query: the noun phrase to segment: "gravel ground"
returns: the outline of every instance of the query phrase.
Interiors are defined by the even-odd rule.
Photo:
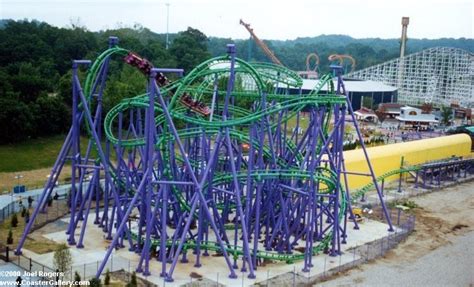
[[[416,202],[419,206],[415,211],[417,218],[415,230],[411,236],[403,243],[380,259],[346,272],[333,280],[321,283],[316,286],[474,286],[474,183],[470,182],[410,199]]]

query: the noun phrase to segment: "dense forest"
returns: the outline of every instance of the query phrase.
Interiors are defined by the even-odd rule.
[[[71,60],[76,59],[95,59],[107,46],[107,38],[112,35],[120,37],[120,46],[136,52],[160,67],[179,67],[188,72],[199,63],[211,57],[224,54],[228,43],[236,43],[239,58],[254,61],[269,61],[256,44],[249,40],[237,40],[209,37],[198,30],[191,28],[179,33],[170,35],[169,49],[165,48],[166,35],[155,33],[139,25],[127,28],[95,32],[88,31],[85,27],[72,26],[68,28],[58,28],[43,22],[0,20],[0,119],[1,125],[0,144],[17,142],[25,139],[65,132],[69,126],[70,118],[71,88]],[[312,38],[299,38],[289,41],[265,41],[279,59],[288,67],[295,70],[304,70],[306,54],[317,52],[321,57],[320,70],[325,71],[328,65],[327,56],[334,53],[351,54],[357,61],[357,68],[362,68],[394,58],[398,55],[399,44],[397,39],[357,39],[341,35],[325,35]],[[120,61],[111,62],[109,82],[105,91],[104,106],[106,111],[121,99],[143,93],[145,88],[143,76],[136,70],[125,65]],[[473,51],[474,47],[474,39],[450,39],[428,40],[410,39],[408,43],[408,53],[415,52],[432,46],[451,46]]]
[[[306,70],[306,56],[310,53],[317,53],[320,58],[320,64],[318,69],[322,72],[327,72],[329,68],[328,56],[332,54],[349,54],[357,61],[356,68],[361,69],[396,58],[399,54],[400,44],[398,39],[383,39],[377,38],[357,39],[344,35],[322,35],[317,37],[305,38],[297,38],[293,40],[282,41],[274,40],[264,41],[284,65],[294,70]],[[262,51],[253,41],[245,40],[235,40],[209,37],[209,50],[212,55],[219,55],[225,52],[225,44],[231,42],[235,42],[241,58],[252,61],[269,61],[268,58]],[[444,38],[440,39],[408,39],[406,54],[414,53],[432,47],[454,47],[474,52],[474,40],[462,38],[458,39]]]

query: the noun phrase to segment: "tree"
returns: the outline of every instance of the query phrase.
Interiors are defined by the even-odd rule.
[[[387,110],[385,106],[381,104],[375,112],[381,124],[387,117]]]
[[[17,215],[15,212],[12,216],[11,221],[11,225],[13,228],[17,227],[18,223],[18,220]]]
[[[39,69],[30,63],[21,63],[17,74],[11,76],[11,82],[14,90],[20,92],[20,100],[26,103],[33,102],[38,98],[42,91],[46,91],[48,87],[48,83],[43,75],[41,75]]]
[[[208,40],[205,34],[198,30],[190,27],[185,31],[179,33],[177,38],[173,42],[170,48],[170,52],[176,59],[177,67],[184,69],[185,72],[188,73],[195,67],[200,63],[209,58],[210,56],[207,50],[207,44]]]
[[[133,272],[131,276],[130,282],[127,285],[127,287],[136,287],[137,285],[137,281],[136,272]]]
[[[21,101],[16,97],[5,97],[0,99],[0,120],[1,123],[9,123],[2,125],[2,131],[0,134],[0,143],[10,143],[22,140],[32,136],[35,132],[35,117],[28,105]]]
[[[94,279],[89,280],[90,285],[88,286],[93,287],[100,287],[102,286],[101,281],[101,280],[97,278],[92,278]]]
[[[25,215],[25,223],[28,223],[30,219],[30,215],[29,210],[26,210]]]
[[[61,272],[64,272],[70,268],[72,264],[72,256],[70,252],[69,247],[65,244],[61,244],[56,250],[54,253],[53,258],[53,263],[56,268]]]
[[[365,96],[367,97],[363,97],[363,99],[362,106],[367,108],[372,109],[373,101],[372,97]]]
[[[423,103],[421,107],[422,113],[425,114],[431,114],[431,113],[433,109],[433,105],[430,103]]]
[[[109,285],[110,283],[110,273],[108,269],[107,268],[104,280],[104,285]]]
[[[450,125],[450,121],[452,117],[453,111],[451,107],[446,106],[442,106],[441,109],[441,115],[442,123],[446,125]]]
[[[13,236],[11,226],[9,229],[7,240],[7,244],[13,244]]]
[[[78,282],[82,280],[81,279],[80,274],[76,271],[75,270],[74,281]]]

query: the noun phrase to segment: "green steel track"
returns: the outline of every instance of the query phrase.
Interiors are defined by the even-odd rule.
[[[265,94],[266,99],[278,102],[278,104],[265,109],[252,112],[248,110],[233,106],[229,107],[233,117],[223,122],[217,111],[212,122],[197,113],[189,117],[186,107],[180,105],[178,99],[184,92],[191,92],[199,98],[202,94],[211,92],[207,87],[210,83],[210,75],[220,72],[226,72],[225,67],[220,71],[219,65],[228,63],[230,58],[226,56],[211,59],[197,66],[188,76],[165,87],[160,87],[160,92],[165,95],[172,95],[171,101],[168,108],[173,119],[180,120],[200,126],[200,128],[178,131],[180,138],[190,138],[199,134],[205,133],[210,136],[218,133],[222,128],[240,126],[248,126],[266,117],[284,110],[290,110],[279,123],[275,123],[269,127],[274,128],[279,124],[285,123],[308,105],[325,106],[329,107],[338,104],[345,104],[345,97],[338,96],[333,92],[326,95],[320,95],[320,90],[326,85],[330,86],[329,91],[335,91],[331,75],[324,75],[312,93],[300,96],[268,93],[267,81],[275,81],[287,86],[301,87],[302,83],[301,79],[293,72],[282,67],[264,63],[250,64],[236,58],[236,72],[245,71],[255,80],[256,90],[252,92],[233,91],[233,96],[258,100]],[[327,169],[321,168],[313,174],[297,169],[280,170],[276,171],[266,170],[253,170],[250,174],[246,172],[237,173],[237,179],[241,182],[246,181],[249,176],[256,181],[281,178],[290,179],[310,180],[323,184],[320,193],[333,193],[337,187],[336,178],[333,172]],[[108,112],[104,121],[105,135],[110,142],[121,147],[133,147],[145,145],[145,138],[118,140],[113,133],[113,122],[120,113],[131,108],[148,108],[148,94],[143,94],[122,101]],[[117,47],[113,47],[102,53],[88,70],[84,91],[90,108],[92,104],[92,88],[104,63],[113,55],[126,56],[130,51]],[[304,259],[304,253],[292,254],[281,254],[276,252],[256,250],[256,254],[258,258],[280,261],[290,263]],[[249,143],[260,149],[258,142],[251,139],[244,133],[234,129],[229,129],[230,136],[242,143]],[[332,237],[332,233],[328,233],[312,250],[314,256],[329,247]],[[206,250],[222,252],[220,246],[215,242],[200,242],[199,247]],[[226,174],[216,174],[213,179],[213,184],[222,184],[232,180],[234,176]],[[165,123],[165,118],[159,105],[155,103],[155,125],[161,125]],[[340,204],[339,220],[343,219],[347,203],[340,183]],[[352,200],[359,199],[373,187],[373,182],[354,192]],[[235,258],[243,255],[243,247],[228,246],[224,249]],[[396,174],[416,170],[416,167],[395,170],[378,177],[378,181]],[[181,207],[189,211],[190,207],[180,192],[172,189]],[[156,144],[157,148],[164,148],[173,137],[171,135],[160,137]],[[193,240],[187,240],[184,245],[184,251],[197,248],[199,243]],[[325,119],[324,132],[327,133],[329,128],[330,110],[329,108]],[[120,186],[124,186],[110,167],[110,172],[113,178]],[[263,152],[265,157],[271,157],[271,150],[264,145]],[[151,249],[160,246],[160,240],[152,239]],[[295,149],[294,143],[287,141],[288,149]],[[134,240],[138,240],[138,235],[131,231],[131,236]],[[176,243],[169,240],[165,243],[169,247]],[[192,84],[199,80],[204,82],[198,86]],[[283,159],[277,157],[277,163],[284,164]],[[86,121],[86,129],[90,134],[90,128]],[[301,160],[303,155],[297,154],[297,160]]]

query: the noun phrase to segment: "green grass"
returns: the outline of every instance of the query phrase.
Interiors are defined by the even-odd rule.
[[[0,173],[11,172],[29,171],[44,168],[51,168],[53,165],[58,155],[67,135],[56,135],[54,136],[34,139],[20,143],[7,145],[0,145]],[[87,148],[88,139],[81,135],[81,154],[84,155]],[[97,158],[97,153],[94,148],[91,153],[91,158]],[[105,149],[105,144],[102,142],[102,148]],[[112,160],[116,157],[112,156]]]
[[[47,175],[49,175],[67,135],[56,135],[54,136],[34,139],[20,143],[8,145],[0,145],[0,193],[6,193],[11,192],[12,188],[17,184],[24,185],[29,189],[33,189],[42,188],[47,179]],[[59,177],[59,183],[70,182],[71,171],[70,161],[67,161]],[[81,136],[81,155],[84,156],[88,144],[88,140],[85,136]],[[97,158],[97,151],[93,148],[89,159]],[[115,153],[112,152],[111,157],[112,162],[116,160]],[[23,176],[19,179],[15,179],[18,174]],[[105,143],[102,143],[102,148],[105,149]]]
[[[295,116],[291,118],[287,121],[287,132],[288,134],[292,134],[293,130],[296,126],[296,122],[297,118],[295,114]],[[307,116],[303,116],[303,114],[300,114],[300,123],[299,127],[303,129],[305,132],[309,124],[309,117]],[[283,122],[282,124],[282,128],[284,126]]]
[[[59,244],[49,239],[42,237],[37,236],[35,240],[30,234],[25,241],[24,248],[39,254],[43,254],[51,252],[57,249]],[[12,230],[13,244],[9,245],[11,249],[15,248],[18,243],[26,225],[25,220],[18,212],[17,214],[18,222],[18,226],[10,229]],[[11,216],[5,219],[5,221],[0,224],[0,242],[4,245],[7,241],[8,234],[11,224]],[[32,214],[33,208],[28,211]]]
[[[25,142],[14,144],[4,145],[0,145],[0,172],[12,172],[25,171],[48,167],[51,167],[54,163],[58,155],[66,136],[64,135],[56,135],[50,137],[34,139]]]

